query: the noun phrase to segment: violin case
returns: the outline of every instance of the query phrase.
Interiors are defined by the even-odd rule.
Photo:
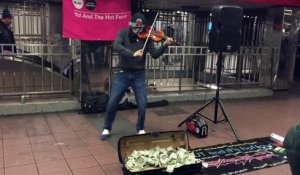
[[[174,169],[175,170],[171,173],[166,172],[164,168],[152,168],[145,170],[138,171],[132,172],[126,168],[125,164],[125,160],[126,156],[131,155],[133,151],[148,150],[157,146],[162,148],[166,148],[172,145],[174,149],[179,147],[190,151],[191,150],[189,146],[188,137],[187,133],[184,131],[168,131],[166,132],[160,132],[150,133],[139,135],[133,135],[121,137],[118,141],[118,155],[120,163],[123,165],[123,175],[198,175],[202,174],[202,165],[200,160],[200,163],[196,163],[182,166]]]

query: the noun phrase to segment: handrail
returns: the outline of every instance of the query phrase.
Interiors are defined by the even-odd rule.
[[[17,69],[11,70],[3,64],[3,68],[0,73],[0,96],[10,96],[24,94],[36,95],[39,94],[52,94],[71,93],[72,89],[72,83],[66,83],[72,81],[73,81],[73,62],[76,62],[71,59],[70,51],[73,46],[67,45],[60,45],[38,44],[18,44],[9,46],[13,47],[17,46],[17,53],[5,51],[0,52],[0,61],[11,61],[20,63],[25,66],[22,66],[18,71]],[[32,69],[31,71],[29,65],[30,65],[35,67],[39,69]],[[7,44],[0,44],[0,48],[3,48],[3,46],[7,46]],[[64,71],[67,66],[70,68],[68,71]],[[6,65],[6,62],[1,63]],[[11,63],[7,64],[11,66]],[[23,69],[26,67],[26,70]]]

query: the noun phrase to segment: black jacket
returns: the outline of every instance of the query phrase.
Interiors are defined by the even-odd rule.
[[[283,145],[286,150],[286,153],[288,161],[290,165],[290,168],[292,172],[292,175],[300,175],[300,135],[300,124],[293,125],[295,126],[290,127],[284,139]]]
[[[15,40],[13,32],[9,28],[9,27],[0,20],[0,44],[15,44]],[[15,46],[11,47],[13,46],[3,46],[3,49],[8,51],[15,52],[16,52],[16,48]],[[2,52],[2,47],[0,47],[0,52]]]
[[[133,56],[135,51],[136,51],[143,48],[145,41],[140,39],[134,34],[133,33],[130,28],[128,29],[124,29],[120,31],[116,38],[114,42],[114,47],[115,51],[119,53],[119,62],[117,67],[127,69],[136,70],[140,70],[145,69],[146,55],[147,52],[149,52],[151,56],[151,57],[156,59],[164,53],[167,47],[168,46],[161,45],[160,47],[156,48],[153,41],[149,40],[145,49],[143,57],[138,59]]]

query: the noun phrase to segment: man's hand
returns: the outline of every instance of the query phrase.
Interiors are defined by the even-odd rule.
[[[141,48],[139,51],[138,49],[135,53],[134,51],[134,57],[137,58],[141,58],[143,55],[143,51]]]
[[[164,42],[163,45],[168,46],[173,45],[174,44],[174,40],[173,39],[168,37]]]

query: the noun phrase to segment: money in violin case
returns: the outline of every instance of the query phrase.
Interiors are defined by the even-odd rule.
[[[165,132],[160,132],[150,133],[139,135],[133,135],[121,137],[118,142],[118,152],[119,160],[123,165],[123,174],[126,175],[198,175],[202,174],[202,165],[200,159],[196,159],[193,152],[189,147],[188,136],[185,131],[167,131]]]

